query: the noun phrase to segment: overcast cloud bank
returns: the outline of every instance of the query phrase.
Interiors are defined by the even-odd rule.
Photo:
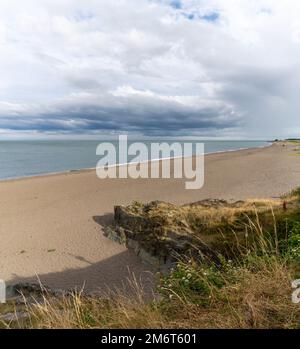
[[[92,135],[116,133],[129,133],[153,136],[195,136],[229,138],[263,138],[300,136],[300,124],[298,112],[300,105],[298,94],[300,86],[300,2],[291,0],[123,0],[23,0],[0,0],[0,137],[13,137],[63,135]]]

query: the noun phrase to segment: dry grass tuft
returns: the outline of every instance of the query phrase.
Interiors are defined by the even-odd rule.
[[[27,309],[31,316],[33,328],[44,328],[48,329],[59,328],[67,329],[72,328],[82,329],[103,328],[163,328],[164,324],[164,317],[155,305],[156,303],[150,304],[147,300],[149,297],[133,275],[131,279],[131,283],[132,291],[130,296],[123,291],[117,290],[101,296],[85,296],[83,292],[76,292],[60,299],[44,297],[43,302],[29,305]]]

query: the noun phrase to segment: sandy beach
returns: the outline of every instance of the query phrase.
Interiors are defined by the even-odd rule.
[[[148,278],[150,269],[145,265],[130,251],[123,246],[109,240],[103,234],[102,227],[111,220],[114,204],[128,204],[134,200],[146,202],[152,200],[163,200],[178,204],[191,202],[206,198],[222,198],[230,200],[267,197],[277,197],[300,185],[300,156],[294,151],[295,145],[284,146],[279,143],[266,148],[246,150],[215,154],[205,156],[205,186],[199,190],[185,190],[184,179],[98,179],[95,170],[75,172],[0,182],[0,232],[1,236],[0,259],[0,277],[8,283],[25,282],[37,282],[37,275],[42,283],[57,288],[69,288],[85,286],[86,290],[93,291],[107,287],[119,286],[126,281],[130,270],[139,278]]]

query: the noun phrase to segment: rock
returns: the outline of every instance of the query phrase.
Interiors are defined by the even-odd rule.
[[[113,229],[110,227],[106,227],[105,230],[105,236],[114,241],[119,243],[120,244],[125,244],[126,242],[126,236],[122,227],[117,227],[114,229]]]
[[[195,206],[212,207],[216,207],[227,206],[231,205],[225,200],[221,199],[206,199],[199,201],[189,204],[183,206]]]
[[[7,322],[12,322],[26,319],[30,318],[30,316],[27,312],[21,311],[20,312],[16,312],[14,313],[10,312],[2,315],[0,315],[0,320]]]
[[[15,284],[6,286],[6,297],[8,301],[12,301],[16,304],[19,305],[27,303],[32,304],[43,303],[44,299],[44,296],[52,296],[57,298],[61,298],[72,294],[72,290],[52,289],[47,286],[34,283],[19,283]]]
[[[139,242],[135,240],[128,238],[126,242],[127,249],[128,248],[134,250],[135,253],[138,254],[139,254],[140,246]]]
[[[183,217],[180,217],[180,208],[174,205],[158,201],[153,201],[145,205],[135,203],[129,206],[115,206],[114,211],[114,226],[110,228],[106,235],[109,238],[120,243],[125,243],[128,248],[133,250],[143,261],[157,268],[163,268],[176,262],[179,256],[184,256],[196,254],[199,256],[199,249],[201,249],[201,253],[211,258],[218,259],[213,251],[196,237],[188,223]],[[223,200],[212,200],[208,199],[194,204],[203,207],[207,207],[226,206],[230,204]]]
[[[160,258],[146,251],[145,249],[141,248],[140,248],[137,253],[138,257],[140,257],[142,261],[155,267],[158,268],[165,263],[164,262],[161,258]]]
[[[38,284],[34,283],[16,283],[18,284],[8,285],[6,289],[7,294],[7,298],[11,298],[15,297],[22,296],[28,297],[26,296],[40,295],[48,292],[52,292],[50,288],[46,286],[42,286]]]
[[[137,231],[141,231],[150,225],[152,225],[150,221],[144,217],[140,216],[139,214],[135,214],[127,210],[127,208],[123,206],[115,206],[114,213],[114,219],[115,223],[118,228],[122,228],[121,230],[119,229],[118,234],[120,234],[120,232],[125,233],[125,240],[128,234],[134,236]],[[125,231],[126,229],[127,233]]]

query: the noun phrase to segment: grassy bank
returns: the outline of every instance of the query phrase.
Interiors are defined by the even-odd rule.
[[[202,203],[178,207],[163,202],[151,207],[135,203],[128,208],[140,216],[145,216],[154,224],[147,234],[161,243],[165,240],[165,232],[171,230],[179,234],[183,229],[185,233],[193,234],[216,252],[218,259],[212,259],[200,252],[179,256],[178,263],[168,274],[159,278],[155,292],[155,298],[149,301],[138,281],[132,278],[132,297],[120,292],[109,293],[106,297],[87,297],[82,293],[76,293],[58,299],[45,293],[42,301],[23,305],[29,317],[25,321],[2,322],[3,327],[46,328],[234,328],[300,328],[300,304],[295,304],[290,300],[293,290],[291,286],[292,280],[300,278],[300,188],[279,200],[260,200],[235,203],[231,205],[219,203],[206,205]]]

